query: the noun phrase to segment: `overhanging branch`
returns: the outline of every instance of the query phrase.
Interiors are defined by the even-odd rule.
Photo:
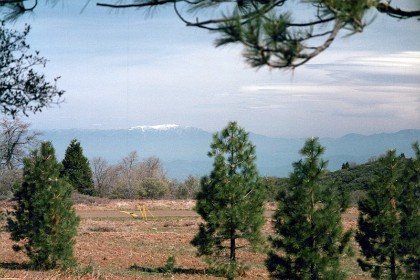
[[[96,5],[101,7],[116,8],[137,8],[154,6],[163,5],[169,3],[176,2],[176,0],[165,0],[161,1],[150,1],[142,3],[134,4],[125,4],[127,5],[117,4],[99,3],[96,4]]]
[[[420,17],[420,10],[412,11],[405,11],[395,7],[390,6],[387,2],[382,2],[378,4],[376,8],[379,12],[384,13],[392,17],[403,19],[414,17]]]
[[[268,66],[272,68],[280,68],[293,69],[306,63],[330,47],[340,30],[347,28],[355,33],[363,31],[365,13],[374,4],[365,5],[361,7],[350,7],[345,4],[322,0],[311,5],[316,11],[312,18],[302,17],[295,21],[288,14],[292,12],[286,9],[280,9],[287,0],[142,0],[138,1],[132,0],[130,5],[117,2],[113,4],[103,3],[97,3],[97,6],[120,9],[129,8],[135,8],[154,7],[167,4],[172,4],[177,17],[188,26],[196,27],[219,32],[223,35],[216,42],[216,46],[234,43],[240,43],[245,47],[244,56],[249,64],[254,67]],[[407,11],[390,5],[389,1],[384,0],[375,5],[378,12],[383,13],[389,16],[401,19],[420,17],[420,10]],[[202,14],[203,18],[195,17],[191,18],[183,13],[185,6],[176,6],[183,3],[190,7],[189,12],[214,8],[221,13],[208,19],[208,14]],[[221,10],[220,5],[226,5],[228,13],[224,14]],[[307,4],[307,1],[301,0],[302,4]]]

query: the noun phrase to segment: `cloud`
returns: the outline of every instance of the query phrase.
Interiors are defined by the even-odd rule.
[[[249,84],[242,86],[240,90],[242,99],[246,105],[249,112],[253,110],[277,110],[276,115],[285,120],[301,120],[300,124],[302,129],[318,134],[322,131],[327,134],[347,130],[358,132],[367,132],[388,126],[396,129],[404,127],[418,128],[420,117],[420,99],[419,95],[420,77],[420,52],[402,52],[393,54],[377,56],[367,53],[351,56],[344,60],[338,60],[333,63],[310,65],[305,66],[303,71],[298,74],[294,81],[287,83]],[[256,107],[254,101],[257,96],[259,101]],[[408,73],[408,77],[403,77]]]
[[[379,67],[386,70],[405,69],[411,70],[415,69],[420,70],[420,52],[403,52],[399,53],[393,53],[381,56],[376,55],[367,57],[357,57],[354,59],[350,60],[348,64],[352,65],[363,66],[368,66],[376,68]]]
[[[255,85],[242,87],[242,98],[250,99],[258,97],[260,101],[266,101],[269,107],[277,102],[282,103],[297,103],[301,104],[302,102],[311,103],[326,103],[345,104],[357,107],[370,107],[383,104],[418,104],[418,89],[414,86],[405,86],[401,85],[391,86],[384,85],[380,86],[372,85],[326,84],[301,84],[263,85],[259,86]]]
[[[363,84],[367,83],[380,85],[383,84],[419,84],[420,78],[420,52],[410,52],[388,53],[376,54],[378,53],[371,53],[353,54],[349,53],[346,57],[330,63],[323,63],[309,64],[304,67],[311,69],[315,69],[322,72],[327,76],[330,77],[332,82],[340,83]]]
[[[306,65],[292,72],[270,71],[266,69],[255,70],[246,65],[240,55],[241,47],[237,46],[215,49],[212,44],[213,35],[199,29],[187,28],[176,18],[164,12],[155,18],[146,20],[137,10],[116,14],[93,7],[80,14],[80,8],[70,4],[69,10],[58,7],[53,11],[49,9],[30,22],[33,26],[31,46],[41,51],[50,61],[45,70],[48,77],[62,76],[58,85],[67,91],[65,97],[67,101],[60,109],[48,110],[30,120],[40,127],[96,127],[99,123],[104,128],[120,128],[153,123],[174,123],[199,127],[213,131],[220,129],[230,120],[236,120],[251,131],[277,136],[338,135],[350,132],[374,132],[384,130],[419,127],[420,111],[419,88],[420,84],[420,52],[395,46],[390,51],[384,41],[375,41],[381,33],[375,33],[381,22],[377,21],[365,33],[338,40],[330,49]],[[417,26],[413,31],[407,31],[406,37],[418,30]]]

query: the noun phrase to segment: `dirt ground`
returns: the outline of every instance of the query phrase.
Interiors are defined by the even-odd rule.
[[[130,201],[106,200],[76,201],[75,208],[81,219],[78,234],[76,238],[75,255],[79,263],[79,267],[65,272],[55,270],[43,272],[25,270],[26,256],[11,249],[13,243],[9,240],[9,235],[4,229],[5,220],[0,220],[0,279],[176,279],[223,279],[209,273],[207,264],[200,258],[196,256],[196,248],[191,245],[190,241],[198,230],[198,226],[201,221],[199,216],[193,211],[194,201],[154,201],[136,200]],[[249,250],[243,250],[239,252],[238,258],[248,263],[250,268],[241,279],[268,279],[268,274],[264,266],[265,254],[253,252]],[[350,280],[369,279],[357,266],[355,257],[342,261]],[[343,223],[348,228],[355,228],[357,213],[356,209],[350,209],[343,217]],[[162,269],[165,265],[169,256],[174,256],[176,261],[174,273],[164,273]],[[274,205],[267,205],[267,222],[264,228],[264,233],[269,235],[272,231],[269,219],[274,209]],[[12,210],[10,202],[0,202],[0,211]],[[142,219],[138,206],[147,211],[147,220]],[[138,215],[137,219],[121,210]]]

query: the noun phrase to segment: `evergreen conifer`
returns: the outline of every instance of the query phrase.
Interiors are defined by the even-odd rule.
[[[271,237],[273,250],[269,252],[269,256],[266,263],[272,278],[283,279],[330,279],[334,280],[345,279],[345,274],[340,270],[339,258],[346,248],[351,235],[350,231],[344,232],[341,221],[341,215],[342,209],[337,195],[332,188],[320,185],[320,180],[325,171],[327,163],[320,157],[325,151],[316,138],[312,138],[307,140],[299,153],[306,158],[293,164],[294,170],[290,176],[289,187],[280,191],[278,198],[278,207],[274,215],[274,227],[276,235]]]
[[[92,171],[88,160],[83,154],[83,150],[79,141],[73,139],[66,150],[64,159],[63,159],[62,163],[64,167],[63,172],[63,176],[67,177],[68,180],[75,190],[76,190],[82,194],[90,195],[94,195],[95,191],[94,186]]]
[[[256,158],[255,148],[248,139],[248,134],[234,122],[230,122],[226,128],[214,135],[209,156],[214,158],[213,169],[210,175],[202,178],[201,189],[197,195],[197,203],[195,209],[205,222],[199,225],[199,231],[191,243],[198,248],[198,256],[209,256],[214,263],[224,268],[227,278],[233,279],[239,266],[236,251],[244,245],[238,246],[238,240],[247,240],[252,247],[256,248],[265,242],[260,231],[264,223],[263,209],[264,195],[255,163]]]
[[[47,142],[41,144],[40,150],[33,151],[31,157],[24,159],[24,169],[23,182],[13,195],[17,203],[11,217],[8,220],[7,227],[11,235],[11,239],[17,243],[12,248],[17,251],[24,249],[30,260],[30,265],[37,269],[48,269],[57,267],[66,268],[76,263],[73,254],[74,238],[77,233],[77,228],[79,221],[72,206],[71,196],[72,188],[70,184],[60,177],[62,166],[56,159],[51,143]]]
[[[368,187],[367,195],[359,201],[358,206],[359,210],[358,227],[356,238],[360,246],[363,257],[358,260],[362,269],[371,272],[372,277],[376,278],[399,279],[420,279],[420,273],[420,184],[420,152],[417,144],[413,145],[418,158],[406,161],[396,155],[396,150],[389,151],[378,160],[380,167],[374,179]]]

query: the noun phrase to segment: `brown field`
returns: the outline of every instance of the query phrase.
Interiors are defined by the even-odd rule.
[[[197,231],[200,219],[192,209],[195,201],[155,201],[139,200],[135,201],[79,198],[75,200],[75,207],[81,219],[79,230],[76,240],[75,254],[80,266],[72,270],[63,272],[56,270],[40,272],[25,269],[26,258],[24,254],[15,252],[11,249],[12,243],[9,239],[9,235],[4,229],[5,221],[0,219],[0,279],[222,279],[209,273],[207,264],[200,258],[196,256],[196,250],[189,242]],[[249,264],[250,268],[240,279],[268,279],[268,274],[264,265],[265,254],[246,250],[239,253],[239,258]],[[343,259],[343,265],[348,275],[349,280],[371,279],[357,267],[356,256]],[[136,209],[137,205],[144,205],[150,212],[147,220],[135,219],[119,211],[128,211],[140,214]],[[356,224],[357,211],[351,208],[343,217],[344,226],[354,228]],[[162,269],[170,255],[176,256],[176,268],[175,273],[163,273]],[[264,228],[264,234],[271,234],[270,218],[274,205],[267,205],[267,223]],[[0,211],[4,212],[11,209],[11,202],[0,201]]]

